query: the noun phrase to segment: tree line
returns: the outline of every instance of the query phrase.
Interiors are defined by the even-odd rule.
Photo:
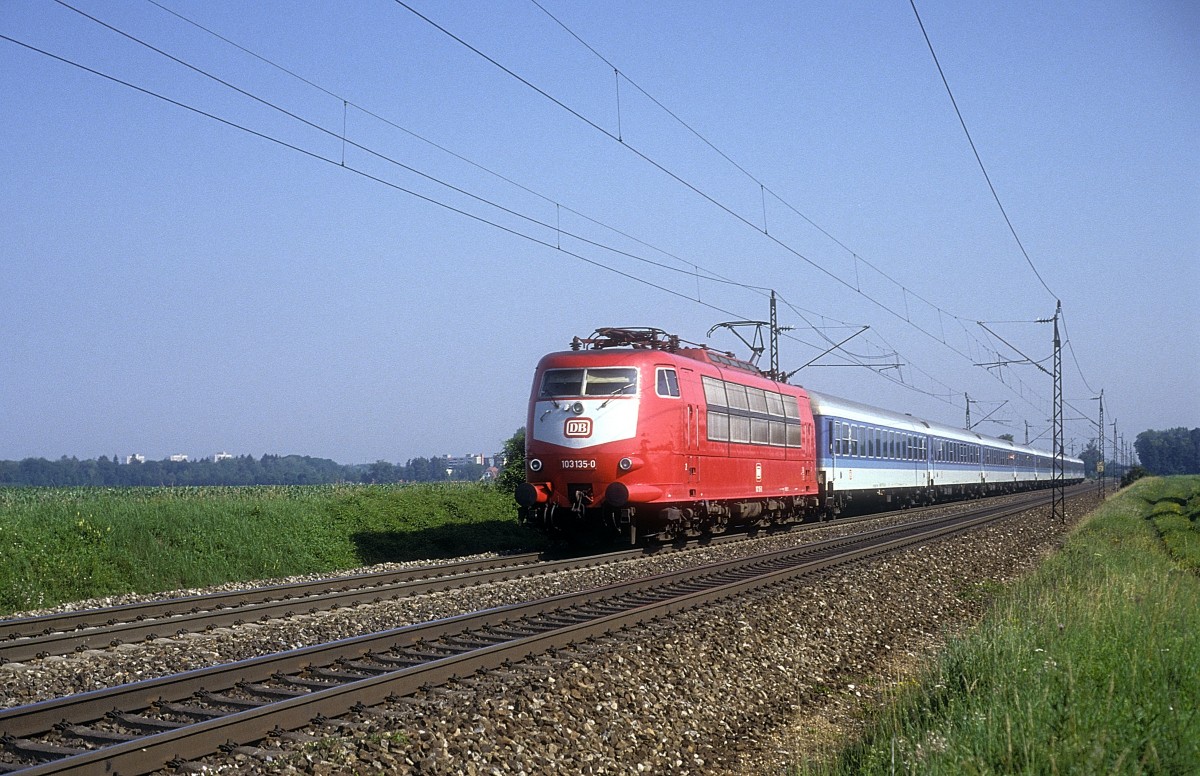
[[[401,465],[382,461],[369,464],[342,465],[332,460],[306,456],[265,454],[257,459],[251,455],[237,456],[220,460],[178,461],[169,460],[119,463],[116,456],[82,460],[64,456],[60,459],[28,458],[18,461],[0,461],[0,485],[57,487],[70,486],[98,486],[117,487],[142,486],[302,485],[345,482],[370,483],[429,482],[455,480],[478,480],[484,475],[484,467],[474,463],[451,468],[446,457],[414,458]]]
[[[1134,446],[1142,466],[1152,474],[1159,475],[1192,474],[1200,474],[1200,428],[1187,429],[1183,426],[1162,431],[1150,430],[1139,433],[1135,441]]]

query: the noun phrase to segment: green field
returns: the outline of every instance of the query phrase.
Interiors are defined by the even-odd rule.
[[[1003,591],[983,622],[967,636],[951,643],[936,667],[908,689],[895,692],[863,738],[823,764],[796,764],[793,773],[1046,774],[1200,774],[1200,476],[1143,479],[1106,502],[1073,533],[1065,547],[1029,578]]]
[[[129,488],[0,488],[0,614],[50,606],[64,601],[134,592],[143,593],[305,573],[318,573],[382,562],[447,557],[478,552],[540,547],[540,537],[517,525],[512,495],[479,483],[433,485],[338,485],[271,487]]]

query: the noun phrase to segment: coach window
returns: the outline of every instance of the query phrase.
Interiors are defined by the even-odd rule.
[[[656,382],[656,391],[659,396],[668,397],[679,397],[680,393],[677,374],[675,370],[671,368],[658,367],[657,371]]]
[[[770,444],[773,446],[778,446],[782,447],[787,445],[787,430],[783,421],[769,420],[769,427]]]
[[[770,444],[770,434],[769,423],[766,419],[758,418],[751,418],[751,442],[755,444],[767,445]]]
[[[800,418],[799,407],[797,397],[789,395],[783,395],[784,414],[787,418],[796,419]]]
[[[786,424],[786,442],[788,447],[798,448],[802,447],[802,430],[800,424]]]
[[[783,401],[781,396],[777,393],[767,392],[766,397],[769,415],[780,417],[784,416]]]

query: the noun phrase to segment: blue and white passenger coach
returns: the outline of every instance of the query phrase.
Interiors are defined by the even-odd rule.
[[[1053,478],[1053,458],[1049,453],[1001,439],[809,390],[817,442],[818,483],[826,506],[837,512],[851,504],[866,507],[872,502],[908,504],[927,503],[943,499],[985,495],[1050,486]],[[1064,482],[1071,483],[1083,480],[1083,462],[1077,458],[1064,458]]]

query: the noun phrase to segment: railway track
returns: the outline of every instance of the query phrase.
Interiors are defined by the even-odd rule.
[[[315,718],[332,717],[451,680],[543,652],[835,566],[942,538],[1023,511],[1032,504],[1023,498],[1017,503],[980,506],[964,514],[946,515],[739,559],[426,623],[0,711],[0,734],[4,735],[0,770],[33,774],[66,773],[144,773],[174,761],[198,758],[229,745],[256,742],[272,731],[296,730]]]
[[[528,553],[294,583],[258,587],[0,621],[0,665],[157,639],[365,604],[624,561],[651,553],[683,550],[698,545],[695,541],[684,544],[622,550],[587,556],[548,559],[541,553]],[[896,514],[888,512],[863,515],[837,521],[837,525],[848,525]],[[707,546],[748,539],[745,533],[707,538]],[[999,498],[1013,504],[1032,502],[1042,495],[1034,492]],[[944,504],[906,511],[906,516],[913,519],[948,506]],[[797,528],[825,527],[830,523],[810,523]]]

